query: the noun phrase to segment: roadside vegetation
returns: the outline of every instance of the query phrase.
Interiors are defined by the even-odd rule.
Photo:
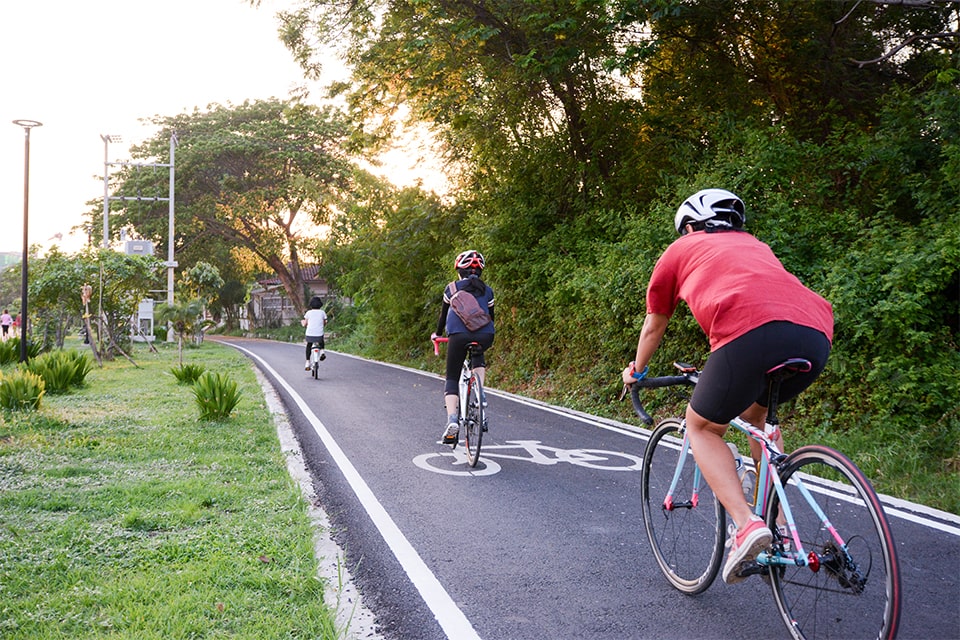
[[[314,532],[298,487],[290,479],[279,447],[274,424],[249,361],[231,349],[209,343],[185,352],[190,364],[226,374],[239,385],[240,400],[232,414],[225,420],[201,421],[189,386],[179,384],[173,372],[179,359],[177,345],[158,344],[158,354],[139,349],[133,355],[138,367],[121,357],[89,371],[82,387],[58,395],[46,394],[38,411],[3,411],[0,415],[0,636],[6,639],[107,638],[159,639],[212,637],[333,639],[343,637],[335,627],[313,553]]]

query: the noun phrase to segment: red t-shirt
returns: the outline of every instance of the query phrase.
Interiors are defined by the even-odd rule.
[[[727,231],[711,233],[700,231],[681,236],[667,248],[654,267],[647,293],[647,312],[671,316],[681,300],[686,302],[695,318],[708,337],[713,351],[755,328],[772,321],[787,321],[821,331],[832,343],[833,331],[833,315],[830,303],[807,287],[785,269],[769,247],[746,232]]]

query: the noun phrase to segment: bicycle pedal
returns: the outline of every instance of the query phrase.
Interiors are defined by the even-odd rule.
[[[736,574],[737,576],[744,577],[748,577],[754,575],[759,575],[768,574],[769,570],[766,566],[761,565],[755,561],[750,561],[741,564]]]

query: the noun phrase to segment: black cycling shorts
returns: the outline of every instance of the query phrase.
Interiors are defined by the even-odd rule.
[[[782,382],[779,397],[780,403],[792,399],[809,386],[824,369],[830,350],[830,342],[821,331],[787,322],[770,322],[755,329],[710,353],[690,400],[692,409],[705,419],[718,424],[727,424],[756,402],[763,406],[767,405],[768,384],[765,373],[788,358],[805,358],[813,364],[810,372],[795,374]]]
[[[309,360],[311,355],[312,346],[315,344],[322,350],[325,349],[325,343],[324,336],[305,336],[306,344],[306,359]]]
[[[459,395],[459,381],[463,363],[466,355],[466,347],[469,342],[478,342],[482,347],[474,351],[471,361],[471,368],[486,367],[484,352],[492,346],[494,339],[494,333],[482,333],[468,332],[466,333],[455,333],[449,336],[447,347],[447,353],[445,383],[445,395]]]

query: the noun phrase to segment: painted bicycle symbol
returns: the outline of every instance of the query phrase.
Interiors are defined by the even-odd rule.
[[[493,458],[523,461],[541,465],[553,465],[564,462],[577,466],[601,470],[618,471],[633,471],[640,470],[643,459],[626,453],[588,449],[563,449],[547,446],[536,440],[507,441],[505,445],[486,445],[483,450],[484,454],[475,468],[468,467],[466,454],[461,447],[452,451],[425,453],[415,457],[412,462],[420,468],[440,474],[463,476],[481,476],[497,474],[502,467]]]

